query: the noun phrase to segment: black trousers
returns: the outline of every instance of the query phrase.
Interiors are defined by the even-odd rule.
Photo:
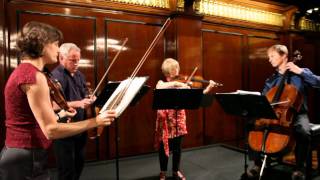
[[[181,154],[181,145],[183,137],[181,136],[170,139],[169,140],[169,148],[172,152],[172,170],[174,171],[178,171],[180,166]],[[164,146],[163,142],[161,142],[159,150],[159,155],[160,167],[161,171],[167,171],[167,168],[169,156],[168,158],[165,153]]]
[[[53,143],[54,152],[57,164],[58,174],[58,179],[61,180],[77,180],[79,179],[84,166],[85,158],[85,147],[87,139],[87,135],[88,134],[85,133],[71,137],[63,139],[55,140]]]
[[[4,147],[1,152],[0,157],[0,180],[51,180],[46,166],[47,164],[47,151],[43,149],[34,149],[12,148]]]

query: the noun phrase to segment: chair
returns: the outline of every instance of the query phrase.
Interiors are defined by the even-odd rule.
[[[320,171],[320,164],[319,166],[320,160],[320,124],[316,124],[310,123],[311,133],[311,146],[309,154],[307,159],[306,166],[306,176],[307,180],[310,180],[312,177],[312,152],[315,150],[317,153],[317,160],[318,164],[317,169],[317,173],[319,173]]]

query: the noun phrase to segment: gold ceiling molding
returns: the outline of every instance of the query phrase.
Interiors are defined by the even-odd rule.
[[[214,0],[202,0],[197,3],[196,3],[194,8],[201,14],[212,16],[216,16],[228,18],[260,23],[277,26],[283,26],[283,21],[285,17],[285,16],[279,13],[277,13],[260,9],[249,7],[242,5],[230,3]]]
[[[133,4],[138,5],[151,7],[164,8],[170,8],[170,4],[169,1],[171,0],[111,0],[109,1],[124,3],[129,4]]]
[[[319,32],[320,30],[320,23],[315,22],[306,18],[307,17],[302,17],[299,21],[298,25],[298,29],[306,31],[315,31]]]

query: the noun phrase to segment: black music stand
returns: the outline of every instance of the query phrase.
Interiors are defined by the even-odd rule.
[[[223,109],[226,113],[232,115],[239,116],[247,120],[253,118],[259,118],[278,119],[272,107],[267,99],[264,95],[241,94],[225,93],[216,93],[215,97]],[[247,135],[246,124],[245,126],[244,132],[245,134],[245,146],[244,161],[245,159],[244,166],[244,177],[241,178],[247,178],[247,167],[248,169],[247,160],[248,147],[247,140]]]
[[[204,95],[203,93],[203,89],[155,89],[153,92],[153,104],[152,108],[155,109],[196,109],[200,107],[207,107],[211,105],[213,100],[213,96],[211,95]]]
[[[213,101],[213,96],[211,95],[204,95],[203,93],[203,89],[155,89],[153,95],[153,109],[159,110],[162,109],[173,109],[176,111],[176,122],[178,118],[178,114],[177,111],[180,109],[197,109],[200,107],[207,107],[211,105]],[[178,130],[177,121],[176,124],[176,132],[178,135]]]
[[[108,82],[99,95],[98,95],[96,100],[94,104],[98,107],[103,107],[103,106],[119,85],[122,82]],[[119,142],[120,140],[118,132],[118,119],[121,117],[119,117],[115,119],[115,135],[116,133],[115,139],[116,153],[115,157],[116,165],[116,179],[119,180]],[[135,106],[139,101],[147,92],[150,88],[151,87],[147,85],[143,85],[141,88],[132,100],[129,105],[130,106]]]

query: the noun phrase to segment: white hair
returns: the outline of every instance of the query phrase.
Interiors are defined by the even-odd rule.
[[[81,51],[80,49],[76,44],[72,43],[63,43],[60,47],[59,52],[61,56],[66,57],[67,57],[70,51],[71,49],[72,51],[72,49],[80,52]]]

